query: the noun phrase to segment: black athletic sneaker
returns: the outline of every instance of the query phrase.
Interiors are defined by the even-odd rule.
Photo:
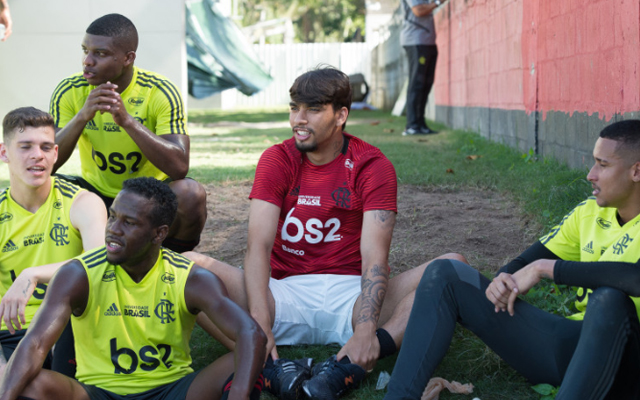
[[[303,389],[307,396],[312,400],[335,400],[347,391],[358,386],[365,376],[365,370],[357,364],[350,363],[346,364],[337,361],[335,355],[327,360],[313,367],[311,379],[307,380],[303,385]]]
[[[291,360],[280,358],[274,361],[269,357],[262,373],[264,377],[264,390],[283,400],[297,400],[303,398],[303,392],[301,388],[302,383],[311,377],[311,367],[313,360],[310,358],[304,358],[296,360]]]

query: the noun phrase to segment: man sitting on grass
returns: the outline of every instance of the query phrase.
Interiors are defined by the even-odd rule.
[[[640,119],[616,122],[602,130],[593,152],[595,162],[587,177],[593,187],[593,196],[578,205],[553,229],[515,259],[503,267],[492,281],[464,263],[451,260],[436,260],[427,267],[418,287],[404,342],[395,366],[385,399],[419,399],[427,383],[449,347],[456,322],[469,329],[515,369],[533,383],[546,383],[561,387],[555,399],[640,399],[640,327],[638,318],[640,299],[640,290]],[[540,310],[518,298],[544,278],[553,279],[556,283],[579,287],[576,305],[579,313],[566,318]]]
[[[282,399],[335,399],[359,384],[378,359],[394,353],[401,343],[417,284],[425,265],[390,278],[388,260],[390,245],[396,217],[397,183],[394,167],[379,149],[344,131],[351,104],[351,89],[348,76],[335,68],[318,68],[298,76],[290,90],[290,121],[293,137],[266,150],[259,161],[251,194],[247,253],[243,271],[196,253],[185,254],[191,259],[215,272],[230,290],[232,298],[258,321],[269,339],[267,349],[270,356],[264,370],[265,388]],[[275,345],[324,344],[337,343],[342,346],[338,353],[310,369],[311,360],[294,361],[280,358]],[[215,331],[200,318],[199,324],[215,336]],[[466,261],[458,254],[442,256]]]
[[[214,274],[197,266],[179,254],[160,247],[176,214],[178,199],[168,186],[154,178],[145,177],[126,180],[110,208],[104,246],[84,254],[61,267],[52,281],[40,311],[6,367],[0,386],[0,400],[30,399],[101,400],[147,399],[196,400],[228,398],[258,400],[263,381],[258,379],[265,356],[266,337],[256,322],[227,296],[225,287]],[[235,350],[215,361],[199,372],[192,371],[189,342],[196,317],[202,311],[224,334],[236,342]],[[42,361],[71,316],[76,342],[78,370],[77,381],[51,371],[41,370]]]
[[[57,157],[53,117],[47,113],[32,107],[22,107],[9,112],[3,119],[3,141],[0,145],[0,159],[9,166],[10,187],[0,193],[0,294],[0,318],[1,322],[0,337],[2,365],[10,358],[18,343],[24,336],[36,312],[44,299],[48,282],[60,266],[83,252],[98,247],[104,243],[104,229],[107,217],[104,205],[98,196],[50,174]],[[75,373],[73,339],[69,326],[57,343],[53,361],[48,356],[44,366],[73,377]]]

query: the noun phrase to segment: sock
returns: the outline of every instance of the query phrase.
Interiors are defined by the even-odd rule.
[[[383,358],[393,354],[397,351],[397,347],[393,339],[389,333],[385,330],[381,328],[376,330],[376,334],[380,344],[380,352],[379,359],[383,359]]]
[[[262,374],[260,374],[258,378],[250,395],[249,400],[259,400],[261,395],[261,393],[264,387],[264,379]]]
[[[222,395],[221,400],[226,400],[228,399],[234,375],[233,372],[227,379],[224,384],[223,387],[223,391]]]
[[[350,358],[347,356],[345,356],[342,358],[337,362],[344,364],[351,364]]]
[[[249,400],[259,400],[262,390],[264,386],[264,379],[262,374],[260,374],[257,380],[254,385],[249,397]],[[225,382],[222,395],[221,400],[227,400],[229,396],[230,390],[232,386],[234,374],[232,373],[229,377]]]

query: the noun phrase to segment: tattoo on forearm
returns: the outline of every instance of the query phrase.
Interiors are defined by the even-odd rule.
[[[377,324],[378,319],[379,319],[383,301],[386,293],[389,277],[389,272],[387,266],[380,266],[376,264],[362,277],[362,295],[360,308],[357,312],[356,325],[367,322],[373,322]]]
[[[26,287],[22,290],[22,293],[24,297],[27,297],[27,293],[28,289],[31,285],[31,281],[30,278],[27,282],[27,283]]]

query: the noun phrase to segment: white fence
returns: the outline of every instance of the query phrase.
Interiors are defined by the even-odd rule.
[[[260,61],[274,79],[268,87],[253,96],[246,96],[234,89],[225,91],[220,94],[204,100],[189,99],[189,108],[212,108],[231,109],[237,107],[263,107],[284,106],[289,104],[289,89],[296,77],[320,64],[328,64],[335,67],[348,74],[362,73],[367,81],[370,82],[371,72],[371,54],[370,47],[365,43],[306,43],[302,44],[274,44],[254,45],[254,51]]]

